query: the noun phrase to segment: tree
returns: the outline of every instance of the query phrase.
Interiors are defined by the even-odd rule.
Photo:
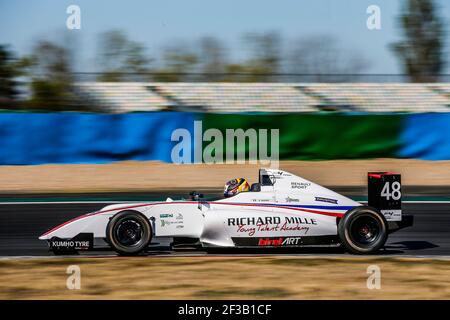
[[[154,72],[154,80],[164,82],[171,82],[188,81],[190,80],[187,74],[192,73],[198,62],[198,56],[191,50],[187,46],[182,43],[178,43],[164,48],[162,53],[163,67],[159,69]]]
[[[19,59],[10,49],[7,45],[0,45],[0,99],[9,103],[17,98],[20,92],[18,88],[20,83],[17,78],[24,75],[26,71],[26,69],[30,64],[29,59],[25,58]]]
[[[405,73],[409,76],[410,80],[414,82],[425,82],[438,80],[439,74],[443,71],[445,64],[443,51],[445,46],[444,43],[445,33],[443,21],[437,14],[437,7],[433,0],[406,0],[403,5],[403,12],[399,18],[399,22],[404,34],[404,39],[392,45],[392,49],[400,59]]]
[[[59,111],[70,110],[74,108],[73,104],[74,100],[73,89],[73,85],[74,79],[72,73],[73,60],[69,49],[61,45],[59,45],[48,40],[41,40],[34,46],[32,54],[30,58],[32,62],[31,81],[31,86],[32,96],[29,104],[29,108]],[[77,106],[77,109],[84,109],[80,106]]]
[[[335,38],[328,35],[317,35],[313,37],[302,38],[294,42],[287,59],[287,65],[288,73],[300,74],[305,77],[301,81],[326,81],[330,80],[337,81],[347,81],[351,78],[354,79],[354,75],[360,73],[368,67],[368,63],[365,58],[361,56],[357,51],[345,50],[339,47]],[[329,77],[333,75],[332,79]]]
[[[99,79],[101,81],[117,81],[143,79],[148,79],[149,65],[152,61],[147,56],[145,47],[140,43],[135,41],[129,40],[124,32],[117,30],[112,30],[101,34],[99,38],[100,47],[99,50],[99,63],[102,69]]]
[[[250,74],[246,81],[269,81],[274,80],[271,74],[276,74],[280,71],[281,51],[281,38],[277,32],[268,32],[267,33],[257,34],[253,33],[244,35],[243,40],[250,48],[250,58],[241,67],[245,72]],[[232,66],[230,67],[234,68],[237,66]]]
[[[198,60],[200,64],[199,68],[200,72],[206,75],[208,81],[220,80],[222,79],[222,75],[225,71],[226,66],[225,49],[221,42],[216,38],[208,36],[200,39],[199,44],[199,49]]]
[[[18,93],[17,88],[16,74],[15,70],[14,63],[15,58],[13,53],[9,49],[6,45],[0,45],[0,95],[1,99],[12,100],[16,97]]]
[[[282,58],[281,57],[281,37],[275,32],[269,32],[267,33],[252,33],[246,34],[242,37],[242,41],[249,50],[249,54],[246,60],[240,63],[234,62],[225,64],[224,68],[226,75],[223,79],[224,81],[237,82],[263,82],[277,80],[273,75],[279,73]]]
[[[270,73],[278,73],[279,64],[281,59],[281,38],[278,33],[274,32],[267,32],[269,33],[256,34],[252,33],[244,36],[244,41],[251,47],[252,55],[250,60],[253,64],[266,69]]]

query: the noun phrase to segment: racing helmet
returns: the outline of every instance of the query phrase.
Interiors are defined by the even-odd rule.
[[[235,195],[241,192],[245,192],[250,190],[250,186],[246,179],[242,178],[238,178],[231,180],[226,183],[224,189],[224,196],[226,197],[230,197]]]

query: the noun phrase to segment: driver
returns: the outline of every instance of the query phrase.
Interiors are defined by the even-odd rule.
[[[235,195],[241,192],[245,192],[250,190],[250,186],[246,179],[242,178],[238,178],[231,180],[226,183],[224,189],[224,196],[226,197],[230,197]]]

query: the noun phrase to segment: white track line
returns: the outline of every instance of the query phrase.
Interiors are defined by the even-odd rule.
[[[439,203],[446,204],[450,204],[450,200],[438,201],[440,200],[422,200],[424,201],[418,200],[405,200],[407,201],[402,201],[402,203],[419,204],[430,204]],[[366,203],[369,201],[357,201],[362,203]]]
[[[142,203],[153,202],[151,201],[28,201],[30,202],[24,201],[20,201],[14,202],[16,201],[13,201],[9,202],[0,202],[0,205],[12,205],[19,204],[17,205],[36,204],[111,204],[130,203]]]
[[[401,255],[374,255],[358,256],[346,254],[288,254],[284,253],[280,254],[224,254],[188,253],[183,253],[181,254],[157,254],[139,256],[142,258],[176,258],[182,257],[205,258],[213,258],[217,257],[230,258],[242,258],[263,257],[304,258],[331,259],[337,258],[342,260],[349,259],[366,260],[381,259],[386,260],[403,258],[410,259],[416,259],[437,260],[450,261],[450,255],[407,255],[409,254]],[[81,255],[73,256],[75,255],[63,256],[46,255],[33,256],[29,255],[25,256],[0,256],[0,261],[24,259],[62,259],[66,258],[85,259],[99,259],[103,258],[118,259],[126,259],[127,257],[119,256],[115,254],[109,254],[105,255]]]
[[[33,204],[31,205],[38,204],[109,204],[132,203],[142,203],[161,202],[155,200],[153,201],[28,201],[30,202],[25,201],[21,201],[1,202],[0,200],[0,205],[20,205]],[[422,201],[410,200],[412,201],[406,200],[408,201],[402,201],[402,203],[419,204],[440,204],[438,203],[446,204],[450,204],[450,200],[438,201],[440,200],[426,200]],[[367,203],[367,201],[357,201],[363,203]]]

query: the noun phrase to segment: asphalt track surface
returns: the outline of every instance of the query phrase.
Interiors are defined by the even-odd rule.
[[[85,213],[97,210],[111,203],[81,203],[77,202],[57,203],[0,203],[0,257],[27,256],[52,256],[47,247],[46,243],[37,239],[42,233],[63,222]],[[414,226],[399,231],[390,235],[384,250],[380,251],[380,255],[393,256],[450,256],[450,202],[428,202],[418,203],[403,203],[403,214],[414,214]],[[281,249],[275,249],[268,251],[245,251],[236,249],[229,252],[219,252],[219,254],[263,254],[267,253],[272,254],[314,254],[323,255],[344,254],[340,248],[306,248],[286,251]],[[164,248],[150,248],[145,254],[149,256],[164,255],[203,255],[207,253],[201,251],[189,252],[190,251],[171,252]],[[112,251],[91,251],[87,255],[115,255]]]

